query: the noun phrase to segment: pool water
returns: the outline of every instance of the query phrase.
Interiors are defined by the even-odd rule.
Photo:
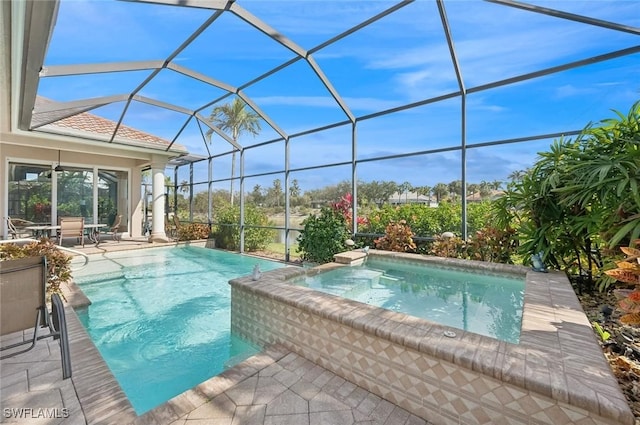
[[[257,263],[263,272],[284,266],[280,263],[211,249],[194,247],[158,248],[93,255],[87,267],[74,273],[74,280],[92,303],[88,308],[77,311],[81,321],[132,404],[137,414],[141,414],[234,365],[257,352],[259,348],[230,333],[230,279],[249,274]]]
[[[447,269],[430,266],[399,263],[381,262],[368,258],[363,266],[346,267],[292,281],[292,283],[357,301],[429,320],[434,322],[513,343],[519,343],[525,283],[524,277],[522,279]]]

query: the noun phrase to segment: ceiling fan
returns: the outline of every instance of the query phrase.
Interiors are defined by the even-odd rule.
[[[54,169],[55,172],[60,172],[65,171],[64,168],[65,167],[62,167],[60,163],[60,158],[61,152],[59,149],[58,154],[58,164]]]

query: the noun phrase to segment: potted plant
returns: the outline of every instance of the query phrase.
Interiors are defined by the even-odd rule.
[[[17,258],[36,256],[46,256],[48,267],[48,275],[47,294],[57,293],[62,295],[60,286],[71,279],[71,269],[70,267],[71,257],[58,249],[54,242],[47,238],[43,238],[39,241],[21,245],[12,243],[4,244],[0,244],[0,261]]]

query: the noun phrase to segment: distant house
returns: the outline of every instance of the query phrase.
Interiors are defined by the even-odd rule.
[[[404,192],[402,193],[396,192],[388,198],[388,203],[392,205],[417,204],[421,204],[426,205],[432,207],[437,207],[438,204],[435,198],[423,195],[419,195],[415,192]]]
[[[467,196],[467,202],[474,202],[489,201],[487,200],[493,201],[497,199],[498,199],[504,195],[504,191],[502,190],[491,190],[489,195],[481,196],[480,192],[477,192],[471,195]]]
[[[316,209],[320,209],[320,208],[328,206],[330,203],[329,201],[325,200],[312,200],[310,201],[311,205],[311,208]]]

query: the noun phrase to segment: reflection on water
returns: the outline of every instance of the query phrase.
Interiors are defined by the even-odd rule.
[[[508,277],[478,274],[464,271],[455,271],[423,266],[383,263],[369,259],[365,265],[356,267],[346,267],[306,278],[295,283],[346,298],[422,318],[435,322],[518,344],[520,334],[525,280]]]

